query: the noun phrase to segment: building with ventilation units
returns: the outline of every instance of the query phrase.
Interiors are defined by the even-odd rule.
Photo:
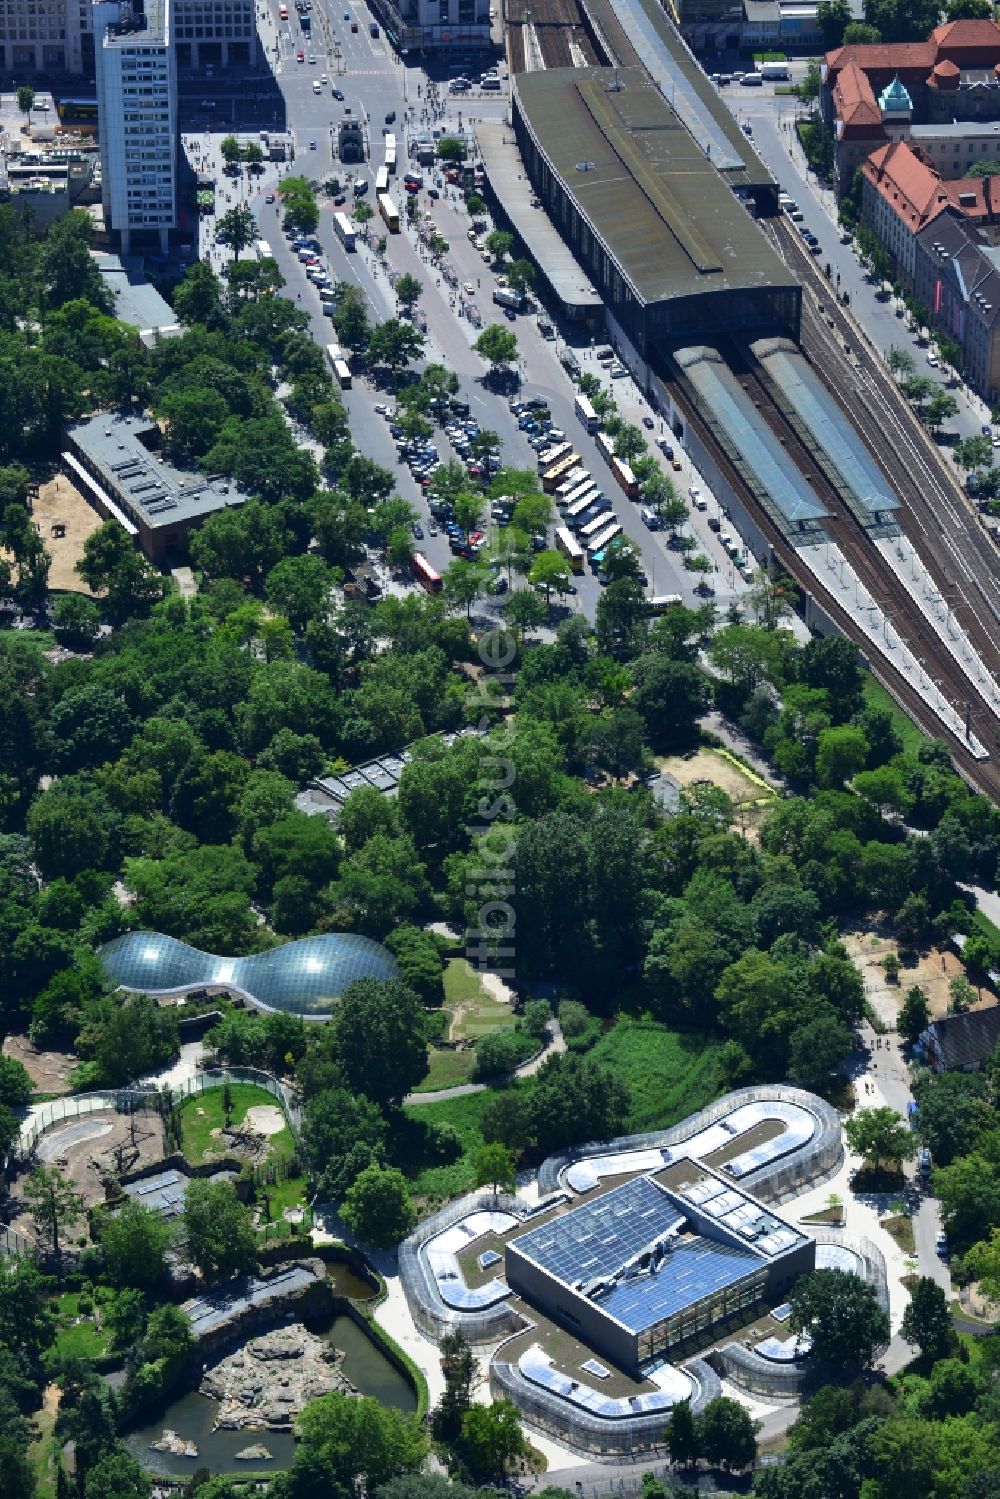
[[[511,1289],[621,1368],[635,1373],[657,1356],[665,1356],[698,1333],[749,1309],[765,1298],[778,1297],[815,1264],[815,1242],[704,1164],[682,1157],[652,1175],[635,1177],[512,1239],[506,1246],[505,1271]]]

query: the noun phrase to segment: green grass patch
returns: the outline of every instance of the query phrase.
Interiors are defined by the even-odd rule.
[[[56,1474],[58,1462],[58,1453],[54,1430],[58,1406],[55,1401],[46,1401],[41,1410],[32,1415],[32,1421],[38,1433],[36,1439],[29,1445],[27,1456],[36,1480],[36,1499],[56,1499]]]
[[[457,958],[449,961],[444,972],[445,1007],[453,1014],[448,1036],[450,1040],[475,1039],[490,1032],[512,1026],[515,1019],[510,1005],[489,995],[483,987],[478,976],[465,959]]]
[[[915,1253],[915,1245],[912,1219],[906,1215],[900,1214],[883,1219],[880,1225],[893,1239],[901,1250],[905,1253],[911,1255]]]
[[[927,736],[899,706],[886,690],[870,674],[865,674],[863,685],[863,694],[866,706],[888,712],[892,718],[893,724],[907,754],[915,754],[923,744],[927,742]]]
[[[308,1198],[305,1179],[301,1174],[256,1189],[257,1202],[263,1207],[265,1193],[270,1209],[271,1219],[281,1219],[285,1209],[299,1206],[306,1210]]]
[[[973,912],[972,919],[973,930],[979,932],[1000,948],[1000,928],[978,908]]]
[[[815,1213],[804,1215],[800,1221],[806,1224],[829,1224],[842,1225],[844,1218],[844,1211],[842,1207],[829,1207],[822,1209]]]
[[[408,1127],[397,1140],[399,1163],[410,1179],[412,1191],[418,1196],[429,1199],[442,1200],[472,1189],[474,1185],[473,1156],[484,1141],[478,1124],[485,1104],[494,1096],[492,1090],[487,1090],[437,1102],[409,1105],[403,1110]],[[433,1128],[449,1125],[458,1137],[461,1153],[448,1160],[433,1160]]]
[[[479,978],[465,958],[452,958],[446,964],[443,977],[445,1003],[451,1005],[461,1002],[475,1002],[484,992]]]
[[[632,1102],[626,1130],[634,1132],[669,1126],[706,1105],[722,1093],[725,1086],[718,1060],[721,1042],[699,1032],[679,1032],[652,1021],[623,1019],[591,1049],[589,1056],[605,1067],[628,1086]]]
[[[106,1351],[107,1334],[97,1326],[92,1313],[81,1315],[79,1304],[80,1292],[66,1292],[54,1302],[57,1331],[54,1346],[57,1355],[85,1359],[97,1358]]]
[[[212,1130],[220,1130],[225,1126],[224,1087],[214,1087],[187,1100],[180,1106],[183,1155],[192,1164],[201,1164],[224,1155],[227,1149],[226,1140],[220,1135],[214,1135]],[[232,1102],[232,1121],[235,1126],[242,1124],[250,1107],[265,1106],[280,1108],[278,1101],[267,1091],[251,1084],[233,1083],[230,1087]],[[269,1160],[293,1154],[295,1142],[286,1124],[281,1131],[269,1137]]]
[[[462,1084],[470,1081],[475,1066],[476,1056],[472,1049],[458,1051],[447,1049],[438,1049],[431,1047],[428,1054],[429,1071],[426,1077],[416,1088],[416,1092],[429,1092]]]

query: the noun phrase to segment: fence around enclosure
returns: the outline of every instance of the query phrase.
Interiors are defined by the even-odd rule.
[[[130,1113],[142,1111],[155,1112],[175,1107],[186,1099],[226,1084],[253,1084],[270,1094],[279,1104],[293,1134],[298,1139],[300,1123],[300,1112],[289,1090],[277,1079],[262,1070],[248,1067],[204,1069],[172,1088],[142,1087],[123,1087],[56,1099],[42,1105],[24,1123],[15,1149],[21,1162],[29,1158],[41,1136],[56,1125],[102,1112]]]
[[[246,1067],[204,1069],[172,1088],[148,1087],[109,1089],[87,1094],[67,1096],[44,1103],[25,1121],[12,1153],[20,1166],[29,1160],[40,1138],[55,1126],[102,1112],[125,1114],[136,1112],[157,1112],[172,1109],[187,1099],[226,1084],[252,1084],[275,1098],[296,1141],[300,1135],[301,1113],[290,1091],[276,1078],[262,1070]],[[0,1254],[10,1256],[35,1253],[35,1243],[15,1231],[0,1227]]]
[[[621,1155],[633,1150],[678,1148],[695,1135],[721,1121],[743,1105],[774,1102],[797,1105],[811,1115],[817,1124],[810,1141],[794,1147],[787,1155],[764,1164],[740,1179],[739,1188],[766,1202],[781,1203],[808,1184],[812,1185],[838,1168],[844,1156],[840,1119],[835,1109],[824,1100],[801,1089],[782,1085],[760,1085],[732,1091],[671,1128],[573,1146],[544,1159],[538,1171],[539,1192],[544,1195],[560,1188],[563,1173],[576,1162],[607,1154]]]
[[[420,1331],[435,1341],[448,1331],[460,1331],[475,1345],[491,1344],[523,1328],[523,1320],[507,1299],[481,1309],[469,1310],[450,1307],[444,1302],[436,1279],[424,1255],[426,1244],[439,1234],[456,1225],[477,1210],[497,1210],[507,1212],[520,1219],[529,1217],[524,1203],[517,1197],[485,1191],[465,1196],[448,1204],[420,1223],[412,1235],[400,1244],[398,1253],[401,1283],[413,1321]]]
[[[784,1363],[769,1359],[738,1342],[725,1344],[712,1358],[721,1365],[726,1377],[741,1389],[770,1403],[790,1403],[799,1399],[805,1387],[821,1373],[815,1360],[807,1355],[799,1361]],[[828,1244],[852,1252],[862,1263],[864,1281],[871,1286],[884,1312],[889,1313],[889,1293],[887,1265],[882,1251],[866,1237],[845,1235],[835,1230],[809,1228],[808,1231],[818,1244]]]
[[[646,1414],[634,1413],[613,1417],[601,1415],[527,1379],[516,1363],[506,1362],[500,1349],[491,1363],[489,1372],[490,1392],[494,1399],[507,1398],[513,1401],[528,1423],[551,1436],[575,1453],[592,1459],[612,1461],[642,1454],[666,1453],[666,1432],[670,1412],[662,1409]],[[703,1358],[692,1358],[679,1367],[695,1382],[696,1391],[691,1400],[692,1412],[699,1413],[709,1401],[723,1393],[719,1376]]]

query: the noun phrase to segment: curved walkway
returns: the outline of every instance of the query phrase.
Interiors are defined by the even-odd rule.
[[[549,1021],[549,1038],[544,1047],[534,1056],[513,1070],[509,1078],[525,1078],[535,1074],[549,1056],[567,1051],[567,1047],[558,1020],[554,1018]],[[484,1091],[490,1084],[482,1082],[469,1082],[442,1089],[409,1093],[404,1100],[404,1105],[415,1105],[440,1102]]]

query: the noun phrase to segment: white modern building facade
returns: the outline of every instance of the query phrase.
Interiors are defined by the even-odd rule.
[[[106,226],[120,236],[123,255],[129,253],[137,239],[144,244],[157,238],[161,251],[167,251],[169,233],[177,223],[177,94],[176,65],[171,32],[171,0],[145,0],[145,14],[113,1],[93,6],[103,205]]]

